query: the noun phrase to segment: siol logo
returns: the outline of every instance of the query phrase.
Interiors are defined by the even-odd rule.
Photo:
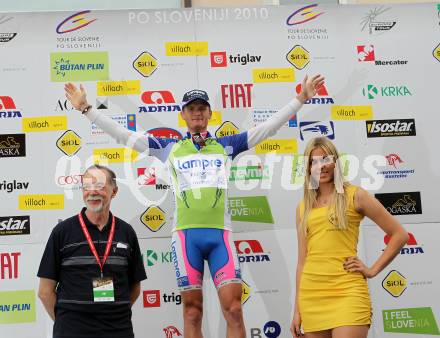
[[[382,287],[391,295],[396,298],[403,294],[407,287],[407,282],[405,277],[396,270],[391,270],[388,274],[384,279],[382,282]]]
[[[30,216],[0,216],[0,236],[17,235],[25,235],[30,234]]]
[[[144,77],[148,77],[152,75],[156,70],[158,68],[158,64],[157,60],[153,55],[148,52],[143,52],[134,60],[133,65],[134,69]]]
[[[25,134],[0,134],[0,157],[26,157],[26,143]]]
[[[141,215],[140,219],[143,224],[150,230],[154,232],[156,232],[161,229],[164,224],[166,223],[165,218],[165,213],[162,209],[157,206],[151,206]]]
[[[327,89],[324,84],[317,89],[317,93],[316,97],[314,97],[306,101],[305,104],[334,104],[334,102],[333,98],[329,97],[329,95]],[[298,94],[300,93],[302,89],[302,85],[298,84],[296,87],[296,93]]]
[[[372,45],[361,45],[357,46],[358,57],[358,61],[362,62],[366,62],[375,61],[375,57],[374,46]]]
[[[85,10],[85,11],[78,12],[68,17],[57,26],[56,31],[58,34],[62,34],[74,31],[82,28],[92,23],[98,19],[92,19],[88,20],[85,16],[92,11],[88,10]]]
[[[227,65],[227,55],[225,51],[221,52],[212,52],[210,53],[211,67],[226,67]]]
[[[254,84],[249,83],[247,84],[225,84],[221,85],[222,104],[223,108],[248,108],[252,106],[252,95],[251,91]]]
[[[239,241],[234,241],[240,263],[249,262],[259,262],[270,261],[269,255],[264,253],[262,246],[258,240],[237,240]]]
[[[146,106],[139,106],[139,113],[150,112],[175,111],[179,112],[181,109],[179,105],[175,101],[173,94],[170,91],[163,90],[159,91],[146,91],[142,93],[141,98],[142,102],[146,104]]]
[[[315,137],[324,136],[332,140],[335,138],[334,125],[333,121],[305,121],[300,123],[300,137],[302,141]]]
[[[19,252],[14,252],[12,253],[0,253],[0,280],[11,279],[18,279],[19,277],[19,258],[22,254]]]
[[[406,245],[402,248],[400,253],[401,255],[408,254],[419,254],[417,253],[423,254],[424,252],[423,247],[419,246],[417,241],[412,233],[408,233],[409,235],[409,239]],[[385,235],[384,238],[384,242],[387,246],[389,242],[391,237],[389,235]]]
[[[318,6],[318,4],[313,4],[301,8],[292,13],[286,20],[286,24],[289,26],[295,25],[302,24],[311,20],[313,20],[325,13],[326,12],[314,12],[315,8],[316,10]]]
[[[137,171],[138,179],[137,181],[140,186],[156,185],[156,173],[155,168],[151,167],[147,167],[149,168],[138,168]]]
[[[360,30],[364,31],[368,27],[369,34],[371,35],[374,33],[380,33],[391,30],[395,25],[397,21],[377,21],[376,19],[377,17],[391,9],[389,6],[388,8],[382,7],[371,9],[361,21],[362,29]]]
[[[165,337],[167,338],[171,338],[175,336],[182,336],[182,335],[178,329],[174,326],[168,326],[162,330],[165,332]]]
[[[15,104],[13,100],[10,96],[0,96],[0,118],[11,118],[22,117],[21,111],[17,110],[17,109]]]
[[[146,290],[148,291],[143,291],[143,304],[144,308],[156,307],[160,307],[161,303],[160,290]]]

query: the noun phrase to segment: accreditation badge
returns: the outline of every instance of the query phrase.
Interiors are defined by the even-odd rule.
[[[93,279],[92,283],[93,285],[93,290],[94,302],[113,302],[114,300],[114,288],[113,281],[111,277],[106,277],[102,278],[99,278]]]

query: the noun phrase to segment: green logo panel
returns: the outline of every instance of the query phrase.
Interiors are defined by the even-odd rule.
[[[270,207],[266,196],[252,196],[250,197],[232,197],[228,199],[228,203],[229,209],[231,216],[231,221],[247,222],[268,223],[273,224],[274,222]]]
[[[434,316],[431,307],[423,307],[421,308],[410,308],[386,310],[382,311],[384,330],[386,332],[419,334],[440,335],[440,333]]]
[[[24,291],[5,291],[0,292],[0,324],[30,323],[36,321],[35,296],[35,290],[26,290]]]

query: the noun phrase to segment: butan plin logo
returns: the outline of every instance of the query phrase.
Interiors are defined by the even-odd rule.
[[[431,307],[421,307],[419,308],[410,308],[383,310],[382,312],[384,332],[402,333],[409,334],[417,334],[440,335],[440,333]]]
[[[22,290],[18,291],[0,291],[0,310],[1,314],[0,319],[0,324],[10,324],[31,323],[36,321],[35,292],[34,290]]]
[[[325,13],[326,12],[315,12],[316,8],[317,10],[318,4],[313,4],[301,8],[292,13],[286,20],[286,24],[290,26],[295,25],[303,24],[304,23],[312,20],[315,19]]]
[[[383,137],[416,136],[415,119],[395,119],[393,120],[376,120],[366,121],[366,130],[368,138]]]
[[[51,80],[53,82],[65,82],[70,81],[74,82],[79,81],[91,81],[108,80],[109,73],[108,60],[108,52],[70,52],[68,53],[50,53]]]
[[[62,34],[74,31],[82,28],[92,23],[98,19],[87,19],[85,15],[91,12],[90,10],[86,10],[84,11],[78,12],[70,16],[63,21],[57,26],[56,31],[58,34]]]

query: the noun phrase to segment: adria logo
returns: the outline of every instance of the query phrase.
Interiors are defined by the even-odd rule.
[[[301,24],[309,21],[315,19],[325,13],[326,12],[314,12],[314,11],[318,5],[319,4],[313,4],[301,8],[292,13],[287,19],[286,22],[289,26]]]
[[[265,253],[261,244],[258,240],[237,240],[239,241],[234,241],[240,263],[249,262],[259,262],[270,261],[269,254]]]
[[[424,252],[423,248],[419,245],[415,238],[415,237],[412,233],[408,233],[409,237],[408,241],[404,247],[402,248],[400,253],[401,255],[408,254],[423,254]],[[386,235],[384,237],[384,242],[387,246],[392,236]]]
[[[90,10],[86,10],[84,11],[78,12],[70,16],[63,21],[57,26],[56,31],[58,34],[62,34],[74,31],[82,28],[88,25],[97,20],[98,19],[95,19],[87,20],[86,15],[87,14],[91,12]]]
[[[12,98],[8,96],[0,96],[0,118],[5,117],[3,118],[7,118],[22,117],[21,113],[19,110],[15,110],[17,109],[15,104]]]
[[[175,103],[175,100],[173,94],[169,91],[145,91],[141,96],[141,100],[146,104],[166,104]]]

